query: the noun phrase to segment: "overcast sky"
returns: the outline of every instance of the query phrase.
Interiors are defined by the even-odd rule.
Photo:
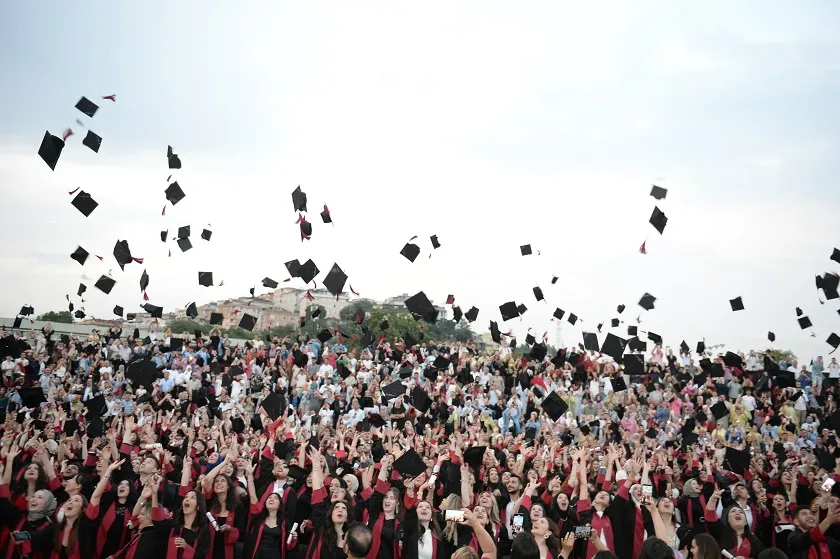
[[[108,318],[115,303],[133,312],[142,304],[138,277],[147,268],[151,301],[167,309],[245,294],[265,276],[285,280],[284,261],[312,257],[324,274],[337,261],[361,296],[377,299],[422,289],[438,304],[451,292],[463,309],[479,306],[478,333],[500,318],[499,305],[512,299],[529,307],[524,318],[499,324],[502,330],[556,334],[551,314],[557,306],[584,319],[576,327],[563,323],[563,342],[576,343],[599,322],[608,324],[620,302],[628,306],[622,318],[634,324],[644,292],[657,296],[656,310],[643,314],[641,327],[662,334],[667,344],[726,343],[732,349],[766,348],[768,329],[777,333],[776,347],[792,348],[803,358],[828,354],[827,335],[840,331],[839,301],[819,304],[813,276],[840,268],[828,258],[840,243],[839,188],[840,7],[835,2],[707,1],[702,6],[665,2],[317,2],[159,2],[7,2],[0,18],[0,107],[0,186],[4,200],[0,231],[0,315],[11,316],[26,302],[40,312],[63,309],[81,280],[88,285],[87,313]],[[68,125],[76,130],[53,173],[36,154],[45,129],[58,135]],[[195,238],[188,254],[160,241],[159,231],[189,224],[197,230],[212,224],[212,242]],[[168,174],[165,155],[169,143],[180,156],[184,167],[174,175],[188,196],[161,216]],[[308,195],[314,238],[301,244],[290,193],[299,184]],[[117,239],[127,239],[135,256],[147,259],[121,272],[110,254]],[[71,206],[69,192],[80,186],[101,204],[87,220]],[[98,156],[83,146],[78,117],[104,139]],[[94,280],[111,269],[118,284],[110,296],[91,291]],[[398,253],[411,236],[418,235],[423,253],[412,265]],[[68,257],[78,244],[107,258],[80,266]],[[662,237],[647,222],[656,203],[670,219]],[[83,94],[101,104],[92,120],[73,108]],[[813,319],[815,339],[797,327],[796,305]],[[197,271],[211,271],[224,287],[200,288]],[[652,182],[669,189],[661,203],[648,195]],[[732,314],[727,300],[741,295],[747,310]],[[323,225],[318,214],[326,202],[335,226]],[[522,258],[518,246],[528,243],[542,254]],[[536,303],[531,289],[539,284],[549,302]],[[433,233],[443,245],[428,259]],[[97,99],[116,92],[117,104]],[[647,237],[647,256],[637,251]]]

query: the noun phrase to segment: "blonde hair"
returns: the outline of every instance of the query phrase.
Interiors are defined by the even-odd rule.
[[[451,559],[480,559],[480,555],[472,547],[466,546],[458,549],[452,554]]]
[[[450,510],[461,510],[462,506],[461,497],[456,494],[450,494],[445,498],[441,504],[441,511]],[[444,538],[452,543],[457,544],[458,535],[457,532],[458,522],[454,521],[447,521],[443,531]]]

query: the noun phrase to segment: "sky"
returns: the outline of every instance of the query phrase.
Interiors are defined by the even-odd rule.
[[[87,284],[87,314],[109,319],[114,304],[140,311],[139,275],[148,270],[150,302],[167,310],[246,294],[265,277],[286,280],[285,260],[313,258],[324,276],[335,261],[361,296],[376,299],[423,290],[438,304],[452,293],[463,310],[479,307],[476,333],[486,332],[491,319],[523,338],[527,329],[556,341],[555,307],[577,314],[583,322],[561,325],[562,343],[576,344],[600,322],[621,336],[641,312],[640,328],[662,334],[667,345],[724,344],[730,350],[766,349],[768,330],[777,334],[773,347],[793,349],[804,361],[832,350],[824,341],[840,328],[837,300],[820,305],[814,275],[840,269],[829,257],[840,241],[838,173],[840,138],[840,7],[835,2],[709,1],[699,5],[659,2],[422,2],[239,3],[153,0],[132,4],[94,0],[80,4],[9,2],[0,16],[0,104],[5,108],[0,135],[0,184],[5,208],[0,223],[0,316],[13,316],[25,302],[40,312],[65,309],[80,282]],[[36,154],[45,129],[59,135],[67,126],[75,129],[53,173]],[[199,230],[210,225],[212,241],[195,238],[188,253],[160,241],[159,232],[187,225]],[[307,194],[313,240],[301,243],[290,193],[299,185]],[[120,270],[110,253],[120,238],[145,262]],[[101,204],[87,219],[69,204],[78,186]],[[188,196],[161,216],[170,172]],[[498,306],[512,300],[529,307],[525,316],[502,324]],[[106,258],[81,267],[68,256],[79,245]],[[98,155],[81,145],[85,132],[76,119],[104,138]],[[102,106],[92,120],[73,108],[83,94]],[[413,265],[398,253],[415,234],[423,251]],[[92,288],[97,277],[110,272],[118,284],[108,297]],[[647,221],[657,204],[670,220],[662,236]],[[184,165],[178,172],[166,168],[166,145],[172,145]],[[645,313],[636,303],[646,291],[657,297],[656,309]],[[797,305],[813,320],[813,329],[801,331],[795,319]],[[199,287],[196,272],[213,271],[218,287]],[[665,201],[648,196],[652,183],[669,189]],[[733,314],[727,301],[742,295],[746,310]],[[327,203],[335,224],[324,225],[317,214]],[[547,301],[535,301],[534,286],[542,287]],[[442,245],[430,258],[432,234]],[[607,326],[615,316],[625,321],[617,330]],[[540,252],[520,257],[522,244]],[[99,99],[116,93],[116,103]]]

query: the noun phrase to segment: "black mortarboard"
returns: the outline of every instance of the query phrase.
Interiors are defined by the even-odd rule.
[[[617,362],[621,362],[627,343],[627,340],[614,335],[612,333],[608,333],[601,347],[601,352],[610,356]]]
[[[162,318],[163,311],[163,307],[153,305],[149,303],[145,303],[142,307],[147,313],[149,313],[152,318]]]
[[[326,204],[325,203],[323,211],[320,213],[323,223],[327,224],[332,223],[332,220],[331,215],[328,208]]]
[[[668,221],[668,219],[664,213],[657,207],[655,207],[649,221],[660,234],[663,234],[666,225]]]
[[[244,420],[240,417],[236,417],[231,419],[231,428],[232,432],[239,434],[243,433],[245,428],[245,424]]]
[[[768,339],[771,343],[774,342],[775,342],[776,338],[775,334],[771,331],[769,331],[768,334]]]
[[[104,275],[95,283],[95,287],[106,294],[109,294],[113,288],[116,282],[111,278]]]
[[[648,335],[648,339],[655,343],[661,344],[662,342],[662,338],[658,334],[649,331],[647,334]]]
[[[521,255],[523,256],[530,255],[532,254],[532,250],[530,244],[526,244],[528,245],[524,245],[520,246]]]
[[[631,337],[628,342],[628,346],[631,351],[639,351],[643,352],[647,350],[647,343],[642,341],[637,337]]]
[[[100,416],[94,416],[87,424],[86,429],[86,433],[88,437],[96,438],[104,436],[105,430],[105,424]]]
[[[161,231],[160,234],[161,242],[164,242],[165,244],[168,234],[168,230],[163,230],[165,231]]]
[[[210,241],[213,232],[207,229],[203,229],[201,234],[201,238],[206,241]]]
[[[337,263],[334,264],[327,275],[323,280],[324,285],[330,293],[337,296],[341,294],[348,277]]]
[[[748,452],[730,447],[726,447],[724,461],[724,467],[730,471],[738,475],[743,475],[750,466],[750,456]]]
[[[453,309],[453,319],[456,323],[460,321],[463,316],[463,315],[462,311],[459,306],[454,306]]]
[[[279,395],[273,392],[263,399],[259,403],[272,420],[278,419],[283,412],[284,404],[284,399]]]
[[[561,309],[559,308],[560,307],[556,308],[553,314],[553,317],[559,320],[563,320],[562,319],[565,314],[565,311]]]
[[[253,316],[243,312],[243,315],[239,323],[239,327],[244,329],[248,331],[253,331],[257,321],[257,318]]]
[[[47,130],[41,144],[38,154],[47,165],[54,171],[57,162],[66,143],[59,137],[53,135]]]
[[[298,367],[303,367],[307,365],[309,361],[309,356],[305,353],[299,350],[293,350],[293,358],[294,364]]]
[[[441,246],[438,240],[437,235],[432,235],[430,238],[432,244],[434,249],[438,249]]]
[[[523,314],[527,311],[527,307],[524,304],[520,304],[517,306],[517,310],[520,316],[525,315]]]
[[[184,344],[184,338],[170,337],[169,347],[171,351],[182,351]]]
[[[540,287],[534,287],[533,290],[534,295],[537,301],[541,301],[544,300],[543,292],[542,291]]]
[[[84,311],[80,309],[75,312],[74,316],[78,319],[84,319],[86,315]],[[20,326],[20,321],[21,320],[17,319],[15,324],[16,325],[12,326],[16,328]]]
[[[567,319],[569,323],[573,325],[577,322],[578,318],[574,313],[570,313]]]
[[[807,316],[803,316],[798,319],[798,322],[801,329],[806,329],[811,327],[812,326],[812,322],[810,320]]]
[[[652,185],[652,189],[650,195],[656,199],[661,200],[665,198],[667,194],[667,189],[654,185]]]
[[[529,333],[527,333],[525,339],[525,344],[529,346],[533,345],[536,341],[535,337]]]
[[[728,351],[722,358],[725,364],[729,367],[742,367],[742,361],[741,357],[737,354],[730,351]]]
[[[206,272],[198,271],[198,283],[203,286],[208,287],[213,286],[213,277],[212,272]]]
[[[432,365],[435,369],[440,370],[445,370],[449,368],[451,361],[442,355],[438,355],[433,362]]]
[[[496,321],[490,321],[490,325],[491,339],[496,343],[501,344],[501,334]]]
[[[307,196],[301,189],[299,185],[293,192],[292,195],[294,210],[298,211],[307,212]]]
[[[405,392],[405,386],[400,381],[396,381],[381,388],[383,394],[389,399],[393,399],[404,394]]]
[[[79,422],[75,420],[65,420],[63,430],[65,434],[72,437],[79,429]]]
[[[565,413],[569,406],[558,396],[556,392],[552,392],[545,397],[540,405],[542,409],[553,421],[557,421]]]
[[[617,318],[613,318],[612,320],[611,318],[611,327],[614,328],[619,326],[620,322],[621,321]]]
[[[825,295],[827,300],[837,299],[840,295],[838,292],[838,286],[840,286],[840,276],[833,273],[826,273],[823,277],[817,276],[817,287],[822,289]]]
[[[298,275],[305,283],[309,283],[318,275],[320,271],[315,263],[309,258],[305,263],[298,268]]]
[[[122,317],[124,312],[124,308],[118,305],[114,307],[113,312],[116,315]]]
[[[288,468],[289,471],[288,476],[293,479],[302,482],[307,478],[309,471],[302,468],[296,465],[290,465]]]
[[[839,336],[835,333],[831,333],[826,342],[827,343],[836,351],[840,345],[840,336]]]
[[[115,245],[113,251],[113,255],[122,270],[124,270],[124,266],[131,263],[133,260],[128,242],[124,240],[118,240]]]
[[[701,341],[697,343],[696,349],[696,353],[701,354],[705,352],[705,342]]]
[[[351,376],[352,372],[343,362],[338,362],[337,367],[338,372],[342,379],[346,379]]]
[[[89,254],[82,246],[78,246],[76,250],[70,255],[71,259],[72,259],[78,262],[82,265],[84,265],[89,255]]]
[[[744,306],[742,301],[742,297],[739,296],[729,301],[732,311],[739,311],[744,310]]]
[[[504,304],[499,307],[500,312],[504,322],[520,316],[517,306],[515,302],[511,301]]]
[[[625,368],[625,372],[629,375],[644,375],[644,355],[640,354],[628,354],[623,356],[623,361]]]
[[[400,254],[413,263],[419,254],[420,253],[420,249],[418,245],[411,243],[406,243],[400,252]]]
[[[267,277],[262,280],[262,284],[264,287],[274,289],[278,287],[278,282],[270,278]]]
[[[181,162],[177,154],[175,154],[172,147],[168,145],[167,149],[168,169],[180,169],[182,166]]]
[[[97,111],[99,107],[94,103],[85,97],[83,96],[77,103],[74,107],[84,114],[89,117],[93,117]]]
[[[681,350],[685,353],[690,353],[690,348],[687,343],[683,340],[680,345]]]
[[[415,387],[411,392],[411,404],[422,413],[426,413],[431,407],[432,402],[425,391],[419,387]]]
[[[380,324],[379,326],[381,330],[388,330],[389,328],[389,324],[387,319],[383,319]]]
[[[210,324],[213,325],[220,325],[224,322],[223,321],[224,318],[222,313],[211,313],[210,318]]]
[[[328,329],[324,328],[321,332],[318,333],[317,337],[319,341],[323,344],[327,343],[333,337],[333,333]]]
[[[191,231],[191,227],[192,226],[188,225],[186,226],[182,226],[178,228],[178,238],[185,238],[190,237]]]
[[[322,310],[320,306],[315,306],[312,312],[311,313],[311,318],[313,319],[317,319],[321,314]]]
[[[139,285],[140,285],[141,292],[146,290],[149,284],[150,280],[149,276],[145,268],[141,276]]]
[[[654,304],[657,298],[648,293],[645,293],[640,300],[638,304],[645,310],[649,311],[654,309]]]
[[[597,335],[596,333],[587,332],[583,332],[583,336],[584,346],[586,350],[596,352],[600,351],[600,347]]]
[[[284,264],[291,277],[299,277],[300,270],[301,266],[300,262],[296,259],[287,262]]]
[[[551,283],[552,285],[556,284],[559,279],[560,278],[556,276],[552,276]]]
[[[87,218],[96,208],[98,204],[91,196],[90,194],[84,191],[80,191],[72,201],[71,204],[77,209]]]
[[[406,331],[403,337],[405,344],[406,351],[419,343],[417,339],[408,331]]]
[[[796,307],[795,312],[796,310],[796,315],[797,317],[801,317],[803,314],[802,308]]]
[[[42,388],[38,387],[34,388],[29,388],[19,389],[18,391],[23,407],[30,408],[38,408],[40,404],[47,401]]]
[[[179,247],[182,252],[186,252],[192,248],[192,244],[189,238],[182,238],[177,240],[177,243]]]
[[[420,291],[405,301],[405,305],[416,320],[421,318],[428,323],[434,324],[436,322],[438,314],[438,310],[435,308],[427,297],[424,292]]]
[[[85,284],[81,283],[80,283],[78,288],[77,291],[77,296],[80,297],[86,292],[87,288]]]
[[[617,311],[620,315],[625,309],[625,305],[621,304],[617,306]]]
[[[398,459],[394,461],[393,468],[404,478],[414,478],[423,473],[426,469],[426,467],[421,456],[414,449],[409,449],[398,458]]]
[[[649,428],[645,433],[646,438],[655,439],[657,435],[657,431],[653,428]]]
[[[102,138],[92,131],[88,130],[86,135],[82,143],[96,153],[98,153],[100,146],[101,146]]]
[[[719,420],[729,414],[729,410],[724,402],[719,402],[715,404],[710,408],[715,420]]]
[[[529,359],[540,362],[544,361],[547,354],[547,346],[542,343],[535,343],[532,347],[529,354]]]
[[[464,316],[468,321],[469,322],[473,322],[476,320],[479,313],[479,309],[477,307],[473,306],[466,312]]]
[[[475,446],[467,449],[463,454],[464,462],[471,467],[476,470],[480,467],[483,461],[487,448],[486,446]]]
[[[87,410],[84,414],[86,418],[99,417],[107,412],[107,406],[105,398],[102,394],[100,394],[84,402],[84,406]]]
[[[616,376],[611,382],[614,392],[618,393],[627,390],[627,386],[625,381],[622,376]]]
[[[628,335],[633,336],[637,336],[638,334],[638,327],[636,326],[628,326]]]
[[[167,200],[174,206],[185,197],[185,194],[179,185],[177,181],[170,184],[165,191],[165,195]]]

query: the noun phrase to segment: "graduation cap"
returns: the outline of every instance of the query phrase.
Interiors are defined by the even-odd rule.
[[[210,241],[213,232],[207,229],[203,229],[201,234],[201,238],[206,241]]]
[[[724,465],[729,471],[742,476],[750,466],[750,456],[748,452],[730,447],[726,447],[724,459]]]
[[[434,324],[436,322],[438,315],[438,311],[432,304],[423,291],[422,290],[405,301],[405,305],[416,320],[421,318],[428,323]]]
[[[561,309],[559,308],[560,307],[556,308],[553,314],[553,317],[559,320],[563,320],[562,319],[565,314],[565,311]]]
[[[28,408],[39,408],[40,404],[47,401],[42,388],[26,388],[17,390],[21,400],[22,406]]]
[[[649,221],[652,226],[662,235],[668,221],[668,219],[664,213],[657,207],[655,207]]]
[[[568,405],[558,396],[556,392],[552,392],[543,399],[540,405],[542,409],[553,421],[557,421],[568,410]]]
[[[648,339],[655,343],[661,344],[662,342],[662,338],[658,334],[649,331],[648,334]]]
[[[186,252],[192,248],[192,244],[190,240],[191,239],[184,237],[186,238],[181,238],[177,240],[177,244],[179,248],[182,252]]]
[[[106,294],[110,294],[111,291],[116,283],[114,279],[104,275],[95,283],[95,287]]]
[[[380,324],[379,326],[381,330],[388,330],[389,328],[389,324],[387,319],[383,319]]]
[[[729,367],[742,367],[742,360],[740,356],[730,351],[728,351],[723,357],[724,363]]]
[[[407,350],[411,348],[419,343],[417,339],[408,331],[406,331],[403,337],[405,344]]]
[[[425,472],[426,467],[421,456],[414,449],[409,449],[398,458],[398,459],[394,461],[393,468],[404,478],[414,478]]]
[[[299,185],[292,193],[293,206],[295,211],[307,212],[307,196],[301,189]]]
[[[456,323],[460,321],[463,316],[462,310],[461,310],[459,306],[454,306],[453,309],[453,319]]]
[[[186,196],[177,181],[170,184],[165,191],[166,200],[170,202],[174,206]]]
[[[432,364],[433,367],[438,370],[445,370],[449,368],[451,361],[442,355],[438,355],[435,359]]]
[[[257,318],[253,316],[243,312],[243,315],[239,323],[239,327],[244,329],[248,331],[252,331],[255,326],[257,322]]]
[[[287,262],[284,264],[291,277],[299,277],[301,265],[299,261],[296,259]]]
[[[148,313],[149,313],[152,318],[162,318],[163,311],[163,307],[153,305],[149,303],[147,303],[141,306]]]
[[[196,304],[192,301],[186,308],[185,314],[191,318],[195,319],[198,315]]]
[[[318,275],[320,271],[315,263],[310,259],[298,268],[298,275],[305,283],[309,283]]]
[[[802,308],[796,307],[795,312],[796,310],[796,315],[797,317],[801,317],[803,314]]]
[[[617,310],[618,314],[622,314],[625,309],[625,305],[621,304],[617,306]]]
[[[210,318],[210,324],[213,325],[221,325],[223,322],[224,317],[222,313],[211,313]]]
[[[501,344],[501,335],[500,331],[496,322],[491,320],[490,325],[491,339],[496,343]]]
[[[774,342],[775,342],[776,338],[775,334],[771,331],[769,331],[768,334],[768,339],[771,343]]]
[[[182,351],[184,344],[184,338],[171,337],[169,347],[171,351]]]
[[[140,279],[140,288],[141,292],[146,290],[149,284],[150,280],[146,270],[144,269]]]
[[[705,344],[702,340],[697,343],[696,349],[696,353],[701,354],[705,352]]]
[[[323,281],[324,285],[330,293],[337,296],[340,295],[347,280],[348,276],[343,271],[337,263],[335,262],[330,271]]]
[[[628,326],[628,335],[633,336],[637,336],[638,334],[638,327],[636,326]]]
[[[93,132],[88,129],[86,136],[82,142],[86,147],[90,148],[93,152],[98,153],[100,146],[101,146],[102,138]]]
[[[264,287],[273,289],[277,288],[279,284],[274,280],[270,278],[267,277],[262,280],[262,284]]]
[[[551,283],[552,285],[556,284],[559,279],[560,278],[556,276],[552,276]]]
[[[132,256],[130,248],[127,241],[123,240],[118,240],[115,245],[113,250],[113,254],[121,269],[124,270],[124,266],[134,261],[142,263],[142,259],[135,258]]]
[[[479,309],[477,307],[473,306],[466,312],[464,316],[467,320],[469,322],[473,322],[476,320],[479,313]]]
[[[812,322],[810,320],[807,316],[803,316],[798,319],[798,322],[801,329],[806,329],[811,327],[812,326]]]
[[[433,248],[433,249],[437,249],[441,246],[438,240],[437,235],[432,235],[430,238]]]
[[[597,335],[596,333],[587,332],[583,332],[583,336],[584,346],[586,350],[591,351],[598,352],[600,351],[600,347]]]
[[[832,353],[837,350],[840,345],[840,337],[835,333],[831,333],[826,341],[833,349]]]
[[[618,393],[627,390],[627,386],[625,381],[623,377],[619,375],[612,379],[612,384],[614,392]]]
[[[212,272],[206,272],[198,271],[198,283],[203,286],[208,287],[213,286],[213,277]]]
[[[124,308],[118,305],[114,307],[113,312],[116,315],[122,317],[124,312]]]
[[[533,287],[533,292],[537,301],[543,301],[544,299],[543,293],[540,287]]]
[[[628,354],[623,356],[624,370],[629,375],[644,375],[644,355],[640,354]]]
[[[168,236],[168,230],[163,230],[165,231],[161,231],[160,234],[161,242],[163,242],[165,243]]]
[[[284,399],[276,393],[273,392],[268,394],[264,399],[260,401],[260,405],[271,418],[272,420],[276,420],[281,416],[284,411],[285,405]]]
[[[570,313],[567,319],[569,323],[573,325],[577,322],[578,318],[574,313]]]
[[[503,321],[507,321],[520,316],[518,308],[515,302],[511,301],[503,304],[499,308]]]
[[[322,311],[320,306],[315,306],[313,312],[312,310],[311,317],[312,319],[316,319],[320,316]]]
[[[687,343],[683,340],[680,345],[681,350],[685,353],[690,353],[690,349]]]
[[[524,304],[520,304],[517,306],[517,310],[520,316],[525,315],[523,314],[527,311],[527,307]]]
[[[326,204],[325,203],[323,211],[320,213],[323,223],[327,224],[332,223],[331,215],[329,210]]]
[[[84,191],[80,191],[71,202],[72,205],[86,217],[87,217],[98,207],[98,203],[92,198],[90,194]]]
[[[529,355],[529,359],[540,362],[544,361],[547,354],[547,346],[542,343],[535,343],[532,347]]]
[[[60,138],[51,134],[49,131],[46,131],[38,152],[38,154],[51,170],[54,170],[58,160],[65,145],[65,142]]]
[[[535,337],[529,333],[527,333],[526,336],[525,341],[526,345],[530,346],[534,344],[536,341]]]
[[[71,259],[76,260],[79,264],[84,265],[89,255],[89,254],[85,249],[80,246],[78,246],[76,250],[70,255]]]
[[[617,318],[613,318],[612,320],[611,318],[611,327],[614,328],[619,326],[620,322],[621,321]]]
[[[346,379],[351,376],[352,372],[343,362],[337,362],[337,368],[338,372],[342,379]]]
[[[411,243],[406,243],[400,252],[400,254],[413,263],[419,254],[420,253],[420,249],[418,245]]]
[[[80,283],[78,288],[77,291],[77,296],[80,297],[86,292],[87,288],[85,284]]]
[[[729,410],[724,402],[718,402],[710,408],[713,415],[716,421],[718,421],[722,418],[729,414]]]
[[[180,169],[182,166],[180,159],[177,154],[175,154],[172,147],[168,146],[167,150],[168,168],[171,169]],[[173,201],[173,206],[175,203]]]
[[[381,388],[382,392],[389,400],[397,398],[405,393],[405,386],[399,381],[395,381]]]
[[[303,352],[298,349],[293,351],[293,361],[296,366],[301,368],[307,365],[309,361],[309,356]]]
[[[652,189],[650,195],[651,196],[658,200],[661,200],[665,198],[667,194],[667,189],[654,185],[652,185]]]
[[[638,304],[644,309],[649,311],[654,309],[654,304],[656,300],[656,297],[648,293],[645,293],[640,300]]]
[[[93,117],[97,111],[99,107],[94,103],[85,97],[83,96],[77,103],[74,107],[84,114],[89,117]]]
[[[422,413],[426,413],[431,407],[432,401],[428,397],[427,393],[421,387],[415,387],[411,392],[411,397],[412,405]]]
[[[526,244],[528,245],[524,245],[520,246],[521,255],[523,256],[530,255],[532,254],[532,250],[530,244]]]
[[[318,340],[323,344],[327,343],[333,337],[333,333],[328,329],[324,328],[317,336]]]
[[[480,467],[482,463],[487,450],[487,446],[475,446],[467,449],[463,454],[464,462],[472,468],[476,470]]]
[[[187,226],[183,226],[179,227],[178,232],[178,238],[186,238],[190,237],[191,232],[191,228],[188,224]]]
[[[76,319],[84,319],[86,315],[82,310],[77,310],[74,315]],[[18,316],[15,321],[13,328],[17,328],[21,325],[21,320]]]
[[[739,296],[729,301],[732,311],[739,311],[744,310],[744,306],[742,301],[742,297]]]
[[[823,277],[817,276],[817,287],[822,289],[825,295],[827,300],[837,299],[840,295],[838,292],[838,286],[840,286],[840,276],[833,273],[826,273]]]
[[[628,341],[611,333],[608,333],[601,347],[601,352],[610,356],[617,362],[621,362],[624,351]]]

